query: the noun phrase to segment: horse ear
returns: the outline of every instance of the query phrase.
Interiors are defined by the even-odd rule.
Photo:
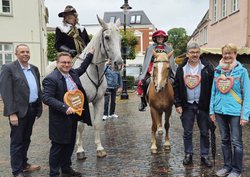
[[[153,48],[153,55],[156,59],[157,55],[157,54],[155,50]]]
[[[173,54],[174,50],[172,50],[172,51],[168,53],[168,58],[170,58]]]
[[[116,26],[119,27],[121,23],[120,22],[120,18],[118,18],[115,23]]]
[[[105,24],[104,20],[102,20],[97,14],[97,18],[100,25],[105,29],[108,27],[106,23]]]

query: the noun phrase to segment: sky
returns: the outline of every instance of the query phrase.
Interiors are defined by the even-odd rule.
[[[167,31],[172,28],[177,28],[182,27],[186,29],[188,35],[191,35],[207,11],[209,7],[209,0],[128,0],[128,4],[132,7],[132,10],[142,10],[145,12],[152,24],[154,24],[157,29],[161,29]],[[99,17],[103,18],[104,12],[117,11],[123,11],[119,8],[124,4],[124,0],[45,0],[45,6],[48,7],[49,13],[49,27],[55,27],[61,23],[62,19],[58,17],[58,13],[64,11],[65,5],[71,5],[76,8],[78,14],[79,20],[80,25],[88,24],[99,24],[95,15],[99,15]]]

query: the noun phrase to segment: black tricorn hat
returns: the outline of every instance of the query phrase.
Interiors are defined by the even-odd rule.
[[[59,17],[63,17],[68,14],[77,14],[76,10],[73,6],[69,5],[66,6],[64,11],[59,13],[58,15]]]

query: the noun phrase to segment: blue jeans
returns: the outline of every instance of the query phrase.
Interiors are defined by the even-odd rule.
[[[242,170],[243,152],[242,131],[242,127],[240,124],[240,117],[227,115],[216,114],[216,119],[218,123],[220,131],[221,137],[221,146],[223,154],[224,162],[224,168],[240,174]]]
[[[197,123],[200,131],[200,156],[203,157],[208,156],[209,152],[209,122],[208,113],[198,109],[198,105],[196,104],[188,104],[188,108],[184,108],[181,118],[182,122],[182,125],[184,129],[184,135],[183,137],[184,141],[184,145],[185,153],[188,154],[193,154],[193,147],[192,142],[193,128],[195,120],[195,118],[197,119]]]

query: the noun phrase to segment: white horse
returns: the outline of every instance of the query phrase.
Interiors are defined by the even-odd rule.
[[[107,85],[105,75],[105,63],[109,58],[112,62],[112,65],[115,67],[122,65],[123,63],[120,50],[121,44],[120,45],[121,40],[120,31],[119,33],[120,20],[118,19],[115,24],[113,23],[106,23],[101,19],[97,16],[98,21],[102,28],[100,30],[93,38],[75,62],[73,67],[77,68],[82,62],[81,58],[85,58],[84,56],[89,52],[92,47],[94,47],[95,51],[92,62],[89,66],[85,74],[80,77],[80,79],[85,90],[88,98],[89,103],[93,103],[94,113],[91,117],[95,132],[95,143],[97,147],[97,157],[105,157],[107,154],[101,143],[100,136],[100,126],[102,122],[102,118],[104,110],[104,95],[106,91]],[[79,121],[78,125],[76,145],[77,145],[77,159],[85,159],[85,152],[83,146],[83,132],[85,125]]]

